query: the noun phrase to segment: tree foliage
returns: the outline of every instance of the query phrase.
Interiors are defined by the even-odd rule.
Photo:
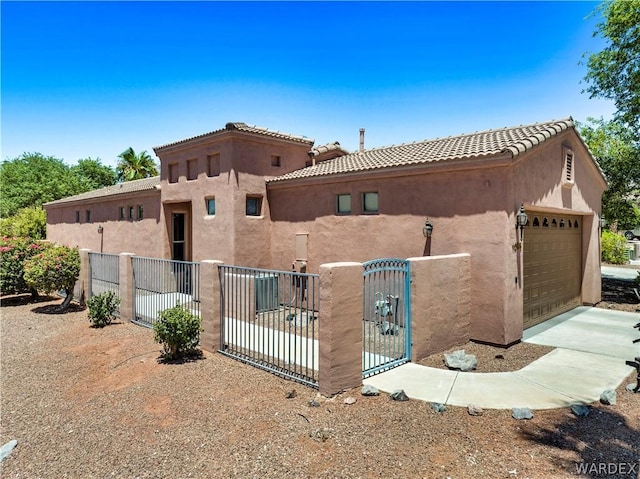
[[[613,100],[617,108],[616,119],[628,125],[633,131],[638,139],[640,136],[640,0],[607,0],[599,8],[604,20],[598,24],[593,36],[600,36],[607,41],[607,45],[602,51],[589,55],[586,63],[588,70],[585,79],[589,85],[586,90],[591,98],[598,97]]]
[[[80,273],[80,258],[78,248],[71,248],[64,246],[53,245],[34,255],[25,261],[24,266],[24,279],[29,287],[48,294],[53,292],[62,290],[66,293],[66,297],[61,306],[61,310],[66,310],[73,296],[73,290]]]
[[[102,165],[99,160],[88,159],[80,160],[77,165],[69,167],[62,160],[49,156],[45,156],[39,153],[25,153],[18,158],[4,161],[0,166],[0,186],[2,193],[0,200],[0,217],[4,218],[14,215],[21,209],[31,207],[38,207],[47,202],[82,193],[100,187],[115,184],[115,172],[110,167]]]
[[[155,176],[159,174],[157,166],[153,159],[146,151],[136,154],[133,149],[130,147],[118,156],[120,159],[116,167],[116,173],[118,181],[123,182],[146,178]]]
[[[634,228],[638,224],[636,196],[640,187],[640,143],[635,138],[636,132],[619,122],[588,118],[588,124],[578,124],[581,135],[601,167],[609,183],[609,187],[603,196],[603,214],[609,223],[620,228]]]
[[[45,239],[46,235],[46,213],[41,206],[34,206],[21,209],[14,215],[7,218],[0,218],[0,235],[4,237],[22,237],[31,238],[35,240]]]

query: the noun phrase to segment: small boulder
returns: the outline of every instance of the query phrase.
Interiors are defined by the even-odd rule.
[[[320,403],[315,399],[310,399],[312,400],[309,400],[307,404],[308,404],[309,407],[320,407]]]
[[[635,390],[638,388],[638,385],[633,383],[631,383],[626,386],[626,390],[630,392],[639,392]]]
[[[293,389],[291,390],[286,392],[285,394],[285,398],[290,399],[295,398],[297,395],[297,393],[295,389]]]
[[[10,441],[3,445],[0,449],[0,462],[4,461],[11,453],[18,443],[16,439]]]
[[[611,389],[606,389],[608,390],[603,391],[600,397],[600,401],[602,404],[609,405],[615,405],[617,400],[617,396],[616,391]]]
[[[513,408],[512,411],[512,417],[517,420],[528,420],[533,418],[533,413],[531,409],[526,407],[524,408]]]
[[[483,414],[483,409],[479,407],[472,405],[468,405],[467,410],[468,410],[468,414],[472,416],[482,416]]]
[[[345,398],[343,402],[345,403],[343,404],[350,405],[355,404],[357,400],[355,397],[349,396]]]
[[[446,407],[444,404],[435,402],[432,402],[430,405],[433,410],[438,413],[441,413],[446,411]]]
[[[475,355],[466,354],[464,350],[459,350],[444,355],[444,359],[445,365],[451,369],[457,369],[464,372],[474,370],[477,366],[478,363]]]
[[[379,394],[379,390],[375,387],[371,385],[366,384],[362,386],[361,393],[364,396],[378,396]]]
[[[571,410],[574,415],[578,417],[584,417],[588,416],[590,412],[590,408],[588,406],[580,405],[571,405]]]
[[[390,396],[392,400],[397,401],[408,401],[409,399],[405,392],[402,390],[396,390]]]

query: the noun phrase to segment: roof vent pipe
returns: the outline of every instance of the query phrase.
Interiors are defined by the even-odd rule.
[[[365,130],[364,128],[360,128],[359,133],[360,131],[359,144],[359,152],[363,152],[364,150],[364,140]]]

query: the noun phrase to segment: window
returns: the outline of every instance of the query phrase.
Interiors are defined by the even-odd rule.
[[[87,224],[91,222],[91,212],[90,210],[86,210],[85,215]]]
[[[80,222],[80,211],[76,211],[75,214],[75,222],[78,223]]]
[[[169,183],[177,183],[178,181],[178,163],[168,164],[169,174]]]
[[[208,215],[212,216],[216,214],[215,205],[215,198],[207,198],[206,201],[207,215]]]
[[[197,179],[197,159],[189,159],[191,160],[187,160],[187,180],[193,180]]]
[[[275,167],[280,167],[281,165],[281,157],[277,155],[272,155],[271,158],[271,165]]]
[[[337,194],[337,203],[336,208],[337,214],[341,214],[345,215],[351,213],[351,194]]]
[[[246,201],[246,216],[261,216],[262,198],[260,197],[253,197],[247,196]]]
[[[129,220],[133,220],[134,218],[134,208],[133,206],[129,206],[128,208],[129,212]]]
[[[207,156],[208,165],[207,168],[207,176],[209,177],[220,176],[220,156],[221,155],[217,154]]]
[[[142,220],[144,217],[144,209],[143,205],[139,205],[137,206],[138,212],[138,220]]]
[[[120,220],[124,220],[125,218],[125,208],[123,207],[119,207],[119,218]]]
[[[536,217],[538,216],[534,217],[533,223],[533,227],[538,227],[540,226],[540,222],[538,217]]]
[[[363,213],[378,213],[378,192],[366,192],[362,194],[363,202]]]
[[[572,150],[565,147],[563,151],[564,152],[563,177],[562,184],[566,187],[572,187],[574,183],[574,169],[575,165],[573,163],[574,158],[574,154]]]

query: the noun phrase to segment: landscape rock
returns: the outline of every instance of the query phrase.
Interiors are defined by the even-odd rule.
[[[467,410],[468,408],[468,414],[472,416],[482,416],[483,414],[483,409],[479,407],[472,405],[468,405]]]
[[[580,405],[572,405],[571,408],[572,413],[578,417],[584,417],[588,416],[590,412],[590,408],[588,406]]]
[[[315,399],[311,399],[308,403],[308,406],[311,407],[320,407],[320,403]]]
[[[343,402],[345,403],[343,404],[350,405],[355,404],[357,400],[355,397],[349,396],[345,398]]]
[[[371,385],[368,385],[364,384],[361,390],[361,394],[364,396],[378,396],[379,394],[379,390],[375,387]]]
[[[446,407],[444,404],[435,402],[431,402],[431,407],[435,412],[440,413],[444,412],[446,411]]]
[[[451,369],[458,369],[464,372],[474,370],[477,366],[478,363],[475,355],[466,354],[464,350],[459,350],[444,355],[445,365]]]
[[[293,389],[285,393],[285,398],[290,399],[295,398],[297,395],[297,393],[295,389]]]
[[[13,450],[17,445],[17,439],[16,441],[15,439],[10,441],[3,445],[0,449],[0,462],[4,461],[11,453]]]
[[[617,400],[617,396],[616,391],[611,389],[606,389],[608,390],[603,391],[600,397],[600,401],[602,404],[609,405],[615,405]]]
[[[390,396],[392,400],[397,401],[408,401],[409,399],[407,395],[405,394],[404,390],[396,390]]]
[[[531,409],[526,407],[524,408],[513,408],[512,411],[512,417],[517,420],[528,420],[533,418],[533,413]]]
[[[635,383],[631,383],[626,386],[626,389],[631,392],[636,392],[635,390],[637,386],[637,384]]]

